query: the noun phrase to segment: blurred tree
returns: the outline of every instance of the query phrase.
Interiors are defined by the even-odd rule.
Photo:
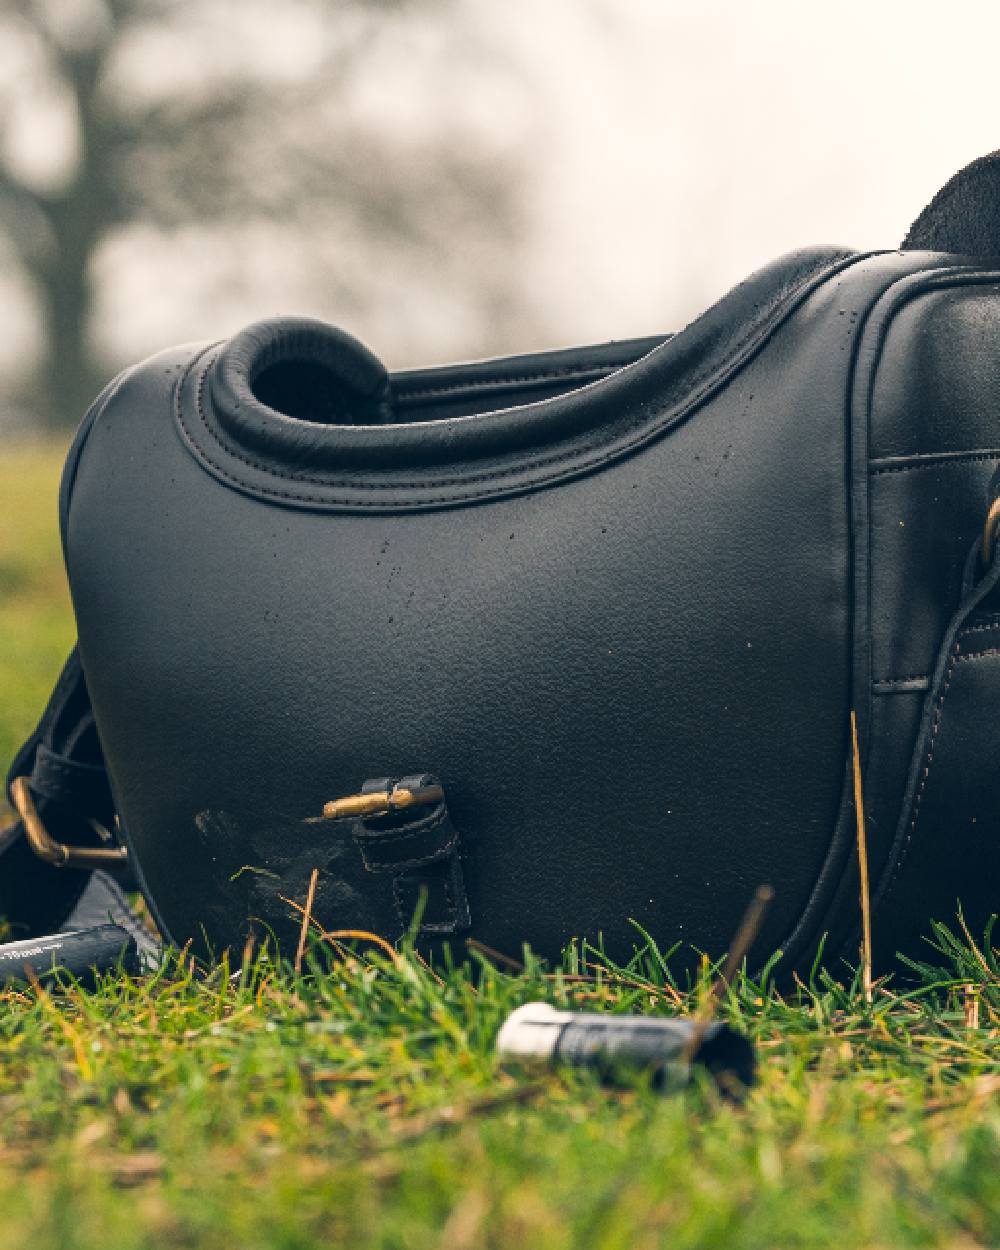
[[[362,240],[425,255],[430,272],[466,253],[474,258],[485,228],[493,251],[502,255],[517,235],[510,171],[495,153],[434,128],[415,137],[366,117],[349,103],[386,30],[445,0],[128,0],[9,0],[0,19],[0,40],[18,66],[0,95],[0,228],[36,296],[43,344],[36,374],[29,381],[31,407],[53,426],[75,423],[113,364],[100,358],[94,345],[95,257],[109,238],[140,223],[169,232],[195,223],[231,236],[254,221],[298,228],[303,245],[335,230],[349,249]],[[28,94],[55,107],[69,134],[65,159],[54,171],[13,141],[17,112],[11,101],[29,78]],[[287,58],[269,57],[266,31],[276,39],[296,21],[310,31],[309,50],[290,71]],[[510,269],[478,266],[479,301],[506,310]],[[254,8],[266,38],[239,42]],[[336,258],[336,248],[316,247],[315,262],[320,271]]]

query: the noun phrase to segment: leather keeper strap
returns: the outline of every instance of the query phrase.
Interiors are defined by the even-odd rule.
[[[991,915],[1000,910],[1000,734],[996,729],[1000,696],[1000,559],[995,551],[992,565],[981,579],[981,545],[977,541],[966,562],[962,600],[943,639],[924,706],[892,850],[873,897],[876,937],[880,925],[889,931],[928,935],[930,919],[954,925],[959,904],[972,933],[980,936]]]
[[[96,819],[99,812],[109,812],[111,807],[107,776],[103,765],[86,762],[56,751],[40,741],[35,750],[33,766],[30,772],[30,787],[36,797],[60,804],[73,811],[90,814]]]
[[[459,833],[453,824],[445,800],[426,807],[417,807],[385,816],[355,819],[352,832],[367,871],[391,875],[394,905],[401,930],[408,930],[421,906],[419,932],[446,936],[469,929],[471,922],[461,862]],[[368,794],[399,789],[416,791],[439,783],[429,773],[399,778],[375,778],[365,782],[360,792]]]

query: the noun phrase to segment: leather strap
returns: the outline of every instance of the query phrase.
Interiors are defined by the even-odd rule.
[[[93,820],[110,829],[116,813],[77,649],[73,649],[35,731],[18,752],[7,777],[8,795],[14,779],[25,775],[40,815],[52,835],[73,845],[101,845],[88,823]],[[431,806],[389,816],[353,821],[352,833],[368,872],[390,875],[399,928],[406,930],[419,912],[421,933],[443,936],[468,930],[471,921],[460,856],[459,836],[444,800]],[[0,912],[20,937],[46,934],[63,925],[78,903],[93,875],[87,871],[57,868],[40,860],[29,848],[21,823],[15,822],[0,833]],[[428,773],[398,778],[375,778],[364,783],[363,794],[401,788],[414,791],[439,783]]]
[[[92,820],[111,830],[115,810],[78,652],[74,647],[35,730],[16,755],[7,778],[8,796],[14,779],[26,775],[40,817],[55,838],[77,845],[100,846],[101,840],[90,824]],[[0,833],[0,915],[10,923],[16,937],[50,933],[63,924],[89,883],[90,871],[56,868],[38,858],[28,846],[21,823],[16,821]]]
[[[873,895],[873,908],[888,932],[915,928],[926,935],[928,919],[953,922],[958,901],[972,930],[980,933],[1000,904],[996,876],[989,868],[998,862],[997,834],[1000,829],[1000,756],[993,716],[1000,705],[1000,563],[995,547],[992,566],[982,574],[981,543],[978,539],[966,562],[961,601],[944,636],[924,706],[893,846],[885,869]]]
[[[391,874],[394,904],[400,929],[406,931],[419,913],[421,933],[443,936],[461,932],[472,927],[460,856],[460,837],[450,817],[446,801],[442,800],[429,807],[420,807],[384,816],[356,819],[353,825],[353,836],[368,872]],[[396,788],[415,791],[440,784],[432,774],[416,774],[397,779],[381,777],[367,780],[362,787],[362,794],[378,793]]]

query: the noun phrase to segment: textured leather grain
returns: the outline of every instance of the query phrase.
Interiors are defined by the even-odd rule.
[[[206,948],[239,947],[254,924],[291,936],[299,922],[283,899],[304,899],[312,869],[320,869],[314,911],[322,925],[398,935],[421,904],[429,934],[465,935],[512,954],[525,942],[547,957],[581,936],[626,956],[642,927],[663,942],[723,953],[754,887],[768,881],[776,898],[753,952],[758,961],[780,946],[787,968],[807,965],[825,934],[827,958],[856,953],[857,894],[848,715],[859,717],[880,960],[913,943],[965,893],[974,925],[993,907],[999,812],[987,747],[966,754],[969,727],[993,705],[1000,640],[990,602],[970,604],[969,555],[981,526],[987,484],[999,462],[1000,272],[990,263],[939,252],[814,249],[775,261],[677,335],[394,375],[344,331],[295,318],[257,324],[227,342],[176,348],[132,370],[106,391],[85,422],[66,471],[62,525],[83,669],[122,827],[153,911],[168,938]],[[358,791],[367,778],[433,774],[444,784],[448,811],[410,829],[418,856],[402,856],[402,825],[316,821],[326,800]],[[930,747],[953,761],[915,796]],[[974,796],[953,822],[955,788]]]

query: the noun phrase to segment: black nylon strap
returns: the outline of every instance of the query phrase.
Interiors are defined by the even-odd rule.
[[[79,656],[74,647],[35,730],[16,755],[7,778],[7,793],[16,777],[26,776],[41,819],[54,838],[76,845],[100,845],[99,835],[88,826],[91,819],[110,829],[114,820],[114,805]],[[77,869],[57,869],[39,859],[28,846],[22,826],[17,822],[0,838],[0,918],[7,921],[16,937],[54,932],[65,920],[88,884],[91,873]]]

